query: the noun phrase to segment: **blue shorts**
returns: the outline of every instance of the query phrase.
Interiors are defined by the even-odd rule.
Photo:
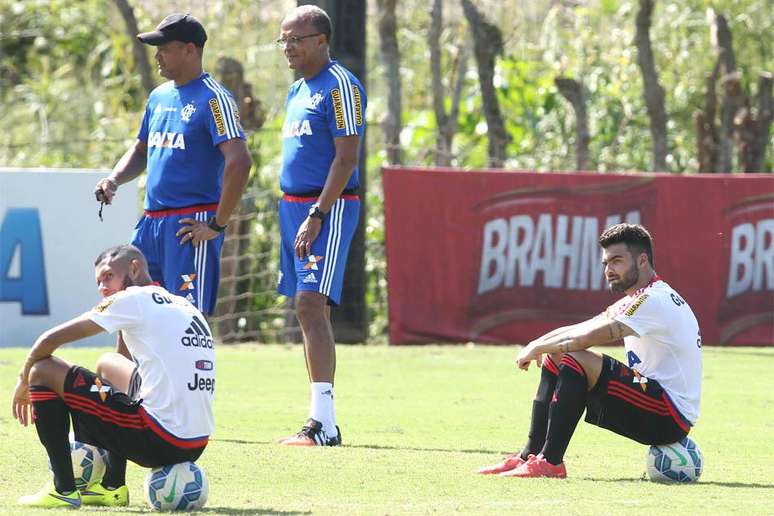
[[[321,232],[312,244],[310,255],[302,260],[295,255],[294,244],[298,229],[308,215],[309,208],[316,201],[316,197],[297,197],[286,195],[279,201],[279,213],[281,237],[280,272],[277,289],[278,293],[293,298],[297,291],[308,291],[321,293],[328,297],[329,303],[337,306],[340,302],[348,251],[358,223],[360,208],[359,198],[355,195],[344,195],[337,200],[323,221]]]
[[[200,221],[206,221],[215,214],[216,205],[204,205],[185,208],[146,212],[136,225],[130,243],[140,249],[147,259],[151,278],[172,293],[186,298],[204,314],[210,315],[214,312],[220,276],[219,265],[221,250],[224,238],[223,234],[212,240],[206,241],[195,247],[189,242],[180,246],[180,239],[175,233],[183,226],[179,221],[184,218],[190,218]]]

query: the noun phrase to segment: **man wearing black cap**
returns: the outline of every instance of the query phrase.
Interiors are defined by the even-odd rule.
[[[219,258],[227,223],[244,190],[252,162],[246,146],[237,106],[230,92],[203,71],[202,57],[207,35],[201,23],[189,14],[170,14],[152,31],[136,36],[142,42],[156,47],[155,57],[160,75],[170,80],[151,92],[136,140],[115,166],[109,176],[96,184],[95,193],[98,201],[110,204],[119,186],[136,178],[147,167],[148,172],[143,216],[135,228],[131,240],[146,256],[152,278],[172,293],[186,298],[204,314],[212,314],[215,307],[219,277]]]

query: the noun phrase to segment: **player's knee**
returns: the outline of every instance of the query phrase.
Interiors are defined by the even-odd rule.
[[[314,322],[314,321],[325,317],[325,298],[321,295],[316,296],[306,295],[297,296],[295,309],[297,317],[301,323],[310,322]]]
[[[103,353],[98,359],[95,367],[95,371],[98,376],[104,377],[106,372],[110,369],[111,360],[113,353]]]
[[[44,359],[34,363],[30,370],[29,377],[29,385],[37,385],[48,386],[51,379],[51,359]]]

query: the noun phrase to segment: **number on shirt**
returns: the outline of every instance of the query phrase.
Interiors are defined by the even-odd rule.
[[[636,364],[641,362],[640,358],[632,351],[628,351],[627,355],[628,365],[631,368]]]

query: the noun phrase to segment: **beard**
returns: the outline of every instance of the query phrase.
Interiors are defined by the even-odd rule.
[[[621,279],[615,280],[609,282],[609,288],[611,292],[616,293],[624,292],[636,284],[639,279],[639,272],[634,264],[630,269],[626,271]]]

